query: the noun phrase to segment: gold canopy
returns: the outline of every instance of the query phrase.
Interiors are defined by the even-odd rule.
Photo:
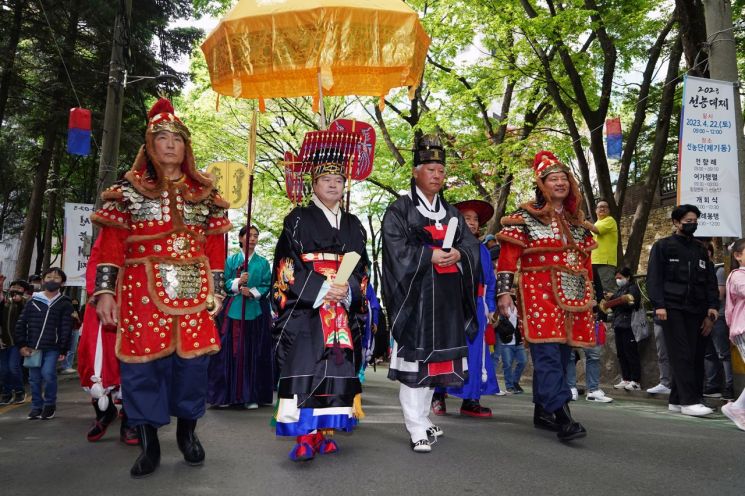
[[[420,84],[430,39],[423,29],[417,13],[400,0],[240,0],[209,35],[200,48],[205,54],[213,89],[222,95],[259,100],[262,107],[264,99],[282,97],[319,96],[319,79],[325,95],[339,96],[352,95],[384,97],[392,88],[407,86],[415,88]]]

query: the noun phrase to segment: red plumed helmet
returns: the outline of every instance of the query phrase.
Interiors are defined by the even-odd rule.
[[[174,108],[170,100],[161,97],[151,108],[148,113],[148,119],[152,119],[154,116],[163,113],[175,114]]]
[[[561,171],[568,172],[568,168],[563,164],[559,160],[552,152],[544,150],[537,153],[534,160],[533,165],[534,172],[537,177],[544,177],[552,172]]]

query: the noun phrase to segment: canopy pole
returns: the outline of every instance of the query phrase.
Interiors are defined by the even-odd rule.
[[[317,74],[318,85],[319,97],[319,103],[320,125],[320,129],[325,130],[327,126],[326,123],[325,110],[323,98],[323,88],[322,86],[321,71],[319,67]]]

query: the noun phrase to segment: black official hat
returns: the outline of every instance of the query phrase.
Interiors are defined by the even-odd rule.
[[[439,136],[435,134],[426,134],[416,139],[413,151],[413,161],[415,167],[425,163],[433,162],[442,164],[443,166],[446,165],[446,160],[445,151]]]

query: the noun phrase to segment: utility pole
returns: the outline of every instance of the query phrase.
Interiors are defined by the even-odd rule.
[[[745,236],[745,137],[743,133],[743,120],[736,57],[736,48],[733,31],[732,12],[730,0],[703,0],[709,54],[710,78],[726,81],[732,81],[735,85],[734,98],[735,121],[740,199],[739,209],[741,214],[741,236]],[[732,368],[734,389],[738,394],[745,386],[745,363],[735,347],[731,345]],[[726,238],[723,241],[725,256],[725,274],[728,274],[731,269],[725,247],[733,240]]]
[[[743,132],[743,119],[740,93],[741,87],[738,80],[736,49],[733,31],[732,11],[730,0],[703,0],[704,7],[709,57],[709,69],[711,79],[735,82],[735,100],[734,104],[735,114],[735,127],[737,135],[738,166],[740,198],[739,209],[741,213],[741,235],[745,236],[745,136]]]
[[[115,181],[118,159],[124,98],[125,58],[125,50],[128,50],[129,27],[131,19],[132,0],[119,0],[120,7],[116,16],[108,82],[107,98],[103,125],[102,142],[98,174],[96,197],[96,207],[99,208],[101,204],[100,194]]]

